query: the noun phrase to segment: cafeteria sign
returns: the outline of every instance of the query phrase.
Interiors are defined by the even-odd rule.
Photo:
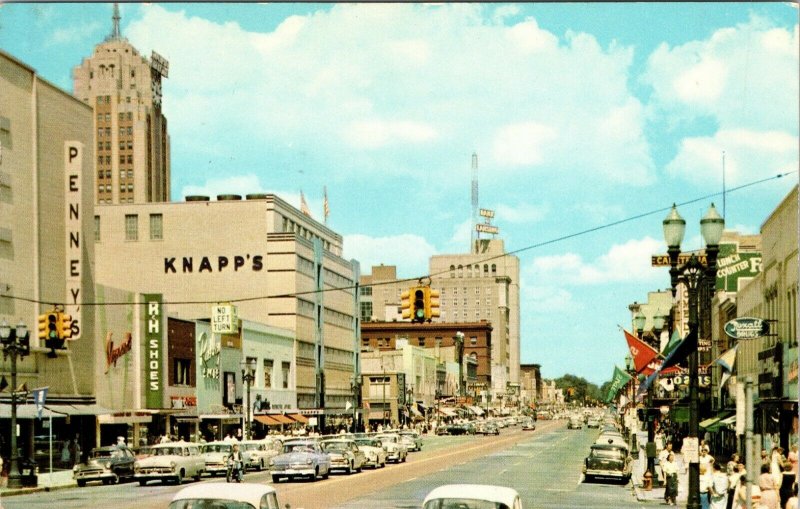
[[[769,334],[769,323],[763,319],[748,317],[744,317],[731,320],[725,324],[724,329],[727,335],[732,338],[741,340],[752,339],[756,339]]]
[[[234,334],[238,333],[238,315],[236,306],[229,304],[222,305],[216,305],[212,307],[212,318],[211,323],[212,333],[219,334]]]

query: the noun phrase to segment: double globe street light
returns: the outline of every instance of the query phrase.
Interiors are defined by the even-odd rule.
[[[17,375],[17,357],[23,357],[30,352],[27,327],[22,321],[13,329],[4,318],[0,326],[0,343],[2,343],[4,357],[11,356],[11,436],[10,443],[11,451],[7,487],[13,489],[22,488],[22,478],[19,468],[19,454],[17,446],[17,385],[16,381]]]
[[[707,213],[700,221],[701,234],[706,244],[706,262],[704,266],[694,253],[683,266],[678,266],[680,247],[685,231],[685,221],[679,214],[675,204],[663,222],[664,236],[668,249],[672,295],[674,300],[678,283],[682,282],[687,286],[689,314],[688,318],[689,334],[686,339],[696,342],[688,354],[689,374],[689,429],[688,438],[695,453],[698,449],[699,422],[698,373],[698,346],[700,337],[710,338],[711,328],[711,303],[716,287],[717,258],[719,250],[719,245],[724,229],[724,219],[720,216],[712,203]],[[700,509],[699,486],[699,460],[693,456],[689,461],[689,484],[687,509]]]

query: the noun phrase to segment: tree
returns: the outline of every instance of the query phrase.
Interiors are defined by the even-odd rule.
[[[584,378],[569,374],[566,374],[561,377],[554,380],[557,388],[562,389],[564,393],[566,402],[573,402],[579,404],[584,404],[591,401],[603,401],[602,390],[595,385],[589,382]]]

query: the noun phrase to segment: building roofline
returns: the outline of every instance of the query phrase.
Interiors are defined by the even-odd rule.
[[[1,49],[0,50],[0,56],[4,57],[25,70],[31,73],[35,81],[39,82],[51,88],[72,100],[76,103],[92,111],[93,111],[93,107],[85,103],[70,93],[39,75],[35,68],[24,62],[13,55]]]

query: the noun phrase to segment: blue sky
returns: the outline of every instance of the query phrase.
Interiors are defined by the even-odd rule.
[[[322,188],[327,185],[331,211],[328,225],[345,236],[345,256],[359,259],[365,272],[375,263],[396,264],[401,278],[425,274],[430,254],[464,252],[469,246],[471,153],[479,156],[480,207],[493,209],[508,250],[519,249],[721,191],[723,150],[728,188],[798,169],[798,11],[795,3],[587,4],[121,4],[123,34],[145,55],[154,49],[171,62],[162,105],[171,134],[173,201],[189,194],[275,192],[297,205],[302,189],[314,215],[322,218]],[[660,228],[666,212],[521,252],[522,362],[539,362],[546,378],[572,372],[600,385],[627,353],[617,325],[631,322],[627,305],[669,285],[668,272],[649,266],[650,254],[665,252]],[[71,91],[71,71],[111,30],[111,4],[0,4],[0,47],[35,68],[45,78]],[[797,179],[796,174],[728,194],[725,211],[728,228],[754,234]],[[680,209],[688,223],[684,249],[701,248],[698,223],[713,199],[721,209],[720,195]]]

